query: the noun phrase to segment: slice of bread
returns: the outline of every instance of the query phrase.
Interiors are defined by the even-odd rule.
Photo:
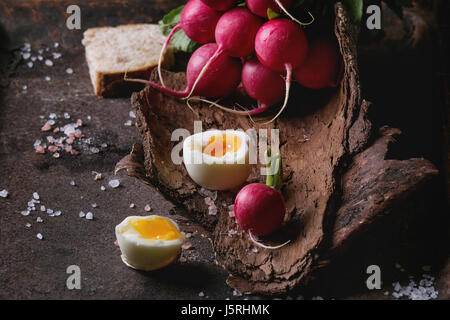
[[[88,64],[90,76],[94,89],[96,95],[102,97],[112,97],[129,96],[132,92],[142,89],[143,85],[122,80],[126,71],[129,77],[134,78],[149,79],[151,70],[158,64],[159,55],[166,38],[161,33],[158,25],[152,24],[135,24],[115,27],[106,27],[92,28],[85,31],[82,43],[85,46],[86,58]],[[174,61],[174,48],[169,45],[167,49],[163,61],[164,68],[170,67]]]

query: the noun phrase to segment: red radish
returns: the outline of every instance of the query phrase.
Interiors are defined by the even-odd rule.
[[[249,10],[255,14],[264,18],[267,18],[267,14],[268,8],[280,14],[282,10],[275,0],[246,0],[247,6]],[[280,2],[285,9],[288,9],[291,5],[293,1],[294,0],[280,0]]]
[[[267,68],[260,63],[257,58],[253,58],[245,63],[242,71],[241,80],[246,93],[252,98],[258,101],[259,107],[248,112],[252,115],[254,115],[262,112],[272,105],[282,101],[285,94],[285,82],[280,72],[273,71]]]
[[[190,0],[182,10],[180,18],[180,23],[172,29],[165,42],[160,53],[158,65],[158,71],[161,82],[164,85],[161,74],[161,62],[165,51],[174,33],[181,29],[183,30],[190,39],[201,44],[204,44],[214,42],[215,38],[214,34],[216,25],[222,14],[208,6],[201,0]]]
[[[236,0],[202,0],[203,2],[204,3],[210,7],[218,11],[225,11],[231,8],[236,4]]]
[[[211,102],[202,100],[202,101],[211,103],[217,107],[231,113],[242,115],[256,115],[262,113],[269,107],[283,100],[285,93],[285,82],[280,72],[273,71],[267,68],[260,63],[257,58],[253,58],[245,62],[242,70],[241,81],[242,86],[246,93],[252,98],[258,101],[258,108],[246,111],[239,111],[230,109]]]
[[[282,168],[281,157],[279,153],[272,158],[270,148],[266,154],[268,174],[266,181],[266,185],[257,183],[250,184],[241,189],[235,199],[234,210],[236,221],[241,228],[249,234],[250,238],[256,245],[269,249],[278,249],[290,242],[288,241],[281,245],[273,247],[263,245],[253,238],[256,236],[267,236],[280,228],[284,220],[286,209],[284,199],[282,195],[279,191],[281,187]]]
[[[283,197],[280,192],[266,185],[258,183],[254,183],[246,186],[239,192],[235,200],[234,208],[236,221],[243,230],[257,236],[264,236],[272,233],[280,227],[284,219],[286,209]]]
[[[259,30],[255,39],[255,51],[260,62],[266,67],[274,71],[286,71],[286,78],[285,82],[286,86],[285,101],[280,111],[271,121],[275,120],[283,111],[288,102],[293,70],[301,66],[305,61],[308,51],[308,43],[305,35],[301,28],[295,23],[288,19],[277,19],[266,22]]]
[[[263,23],[262,19],[254,15],[246,8],[241,7],[239,8],[231,9],[222,15],[217,24],[215,31],[215,38],[218,45],[217,51],[203,69],[193,86],[192,90],[195,90],[197,84],[208,69],[213,61],[222,54],[226,54],[233,57],[246,57],[254,53],[254,43],[256,35],[260,27]]]
[[[294,77],[302,86],[313,89],[320,89],[328,87],[335,87],[337,84],[340,68],[340,55],[336,44],[328,39],[318,39],[311,43],[308,55],[304,64],[298,68],[294,70]]]
[[[242,65],[239,59],[223,54],[212,62],[210,70],[198,82],[194,92],[195,95],[210,97],[225,97],[231,94],[240,83]],[[202,46],[193,53],[188,63],[186,74],[187,82],[187,88],[183,91],[176,91],[164,87],[156,83],[150,81],[138,79],[126,79],[129,81],[144,83],[167,94],[183,98],[192,92],[193,85],[205,65],[219,48],[216,43],[210,43]]]
[[[190,0],[183,9],[181,14],[179,26],[186,34],[190,39],[201,44],[212,42],[214,42],[214,33],[216,25],[221,16],[221,13],[204,4],[201,0]]]

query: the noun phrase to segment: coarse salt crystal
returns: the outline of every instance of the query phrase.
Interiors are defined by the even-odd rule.
[[[53,62],[51,60],[47,59],[45,62],[45,65],[50,66],[50,67],[53,66]]]
[[[65,119],[70,119],[70,117],[69,113],[65,112],[63,115]]]
[[[37,217],[36,222],[41,223],[43,222],[43,219],[41,217]]]
[[[51,77],[47,76],[45,78],[46,81],[50,81],[51,79]]]
[[[35,236],[40,240],[42,240],[43,239],[43,235],[40,233],[39,233]]]
[[[62,54],[57,52],[53,52],[55,53],[52,53],[52,55],[54,59],[58,59],[61,58]]]
[[[8,196],[8,191],[5,189],[0,192],[0,197],[5,198]]]
[[[47,214],[52,214],[55,212],[51,209],[48,209],[46,210]]]
[[[61,211],[57,211],[54,213],[55,216],[59,216],[63,213]]]
[[[23,59],[27,60],[28,59],[30,58],[31,54],[27,52],[22,54]]]
[[[103,186],[102,186],[99,188],[103,191],[105,191],[107,189]]]
[[[57,42],[54,43],[54,48],[58,48],[59,47],[59,43]]]
[[[114,180],[110,180],[109,183],[108,183],[111,188],[116,188],[120,186],[120,181],[117,179],[112,179]]]
[[[233,296],[242,296],[242,293],[238,292],[237,290],[233,290]]]
[[[216,215],[217,213],[217,208],[214,204],[208,207],[208,214],[211,215]]]
[[[135,208],[135,204],[133,203],[131,203],[130,206],[130,208]]]
[[[71,68],[67,68],[66,71],[67,74],[73,74],[73,69]]]
[[[31,226],[31,224],[30,223],[26,223],[25,227],[28,228],[32,227]]]
[[[125,122],[124,125],[127,126],[132,126],[132,122],[133,121],[129,120]]]
[[[82,218],[86,216],[86,214],[82,211],[79,212],[79,217]]]
[[[33,56],[31,58],[32,62],[35,62],[37,59],[37,57]]]
[[[73,181],[70,181],[70,185],[75,186],[76,185],[75,181],[71,180]]]
[[[30,211],[26,210],[22,211],[21,210],[21,214],[22,216],[26,216],[30,215]]]
[[[33,61],[32,63],[31,61],[27,63],[27,66],[30,68],[34,67],[33,66]]]
[[[131,118],[136,118],[136,116],[134,112],[135,111],[131,111],[130,110],[129,115]]]
[[[39,194],[36,192],[33,193],[33,197],[35,200],[39,200],[40,198]]]
[[[93,213],[91,212],[89,212],[87,213],[85,218],[88,220],[93,220]]]
[[[22,88],[25,92],[28,88],[25,84]]]
[[[43,205],[41,205],[40,208],[41,211],[44,212],[46,211],[46,207]]]
[[[152,210],[151,206],[147,204],[144,209],[146,212],[150,212]]]
[[[204,297],[205,296],[204,292],[199,292],[198,296],[200,297]]]
[[[97,206],[97,205],[98,204],[94,203],[90,205],[94,208],[98,207]]]
[[[42,61],[43,59],[44,58],[40,55],[37,57],[39,61]]]

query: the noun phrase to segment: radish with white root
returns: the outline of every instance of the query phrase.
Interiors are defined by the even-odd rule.
[[[282,73],[268,69],[259,62],[257,58],[252,58],[244,63],[241,76],[242,86],[246,94],[258,102],[258,107],[247,111],[240,111],[227,108],[213,102],[202,99],[198,99],[198,100],[211,103],[215,106],[223,110],[231,113],[245,116],[247,115],[251,116],[259,114],[263,112],[273,105],[283,100],[285,93],[285,82]]]
[[[302,29],[295,23],[288,19],[277,19],[266,22],[259,30],[255,39],[255,48],[256,54],[260,62],[266,67],[274,71],[282,72],[286,72],[285,87],[285,98],[283,106],[279,112],[270,122],[275,120],[283,111],[287,104],[289,97],[293,70],[301,66],[304,62],[307,56],[308,50],[308,41]]]
[[[236,0],[203,0],[201,1],[210,7],[218,11],[225,11],[231,8],[236,4]]]
[[[285,202],[283,197],[279,190],[282,184],[281,158],[279,154],[273,157],[270,156],[270,149],[266,155],[268,159],[267,169],[271,171],[266,180],[266,184],[256,183],[249,184],[240,190],[235,200],[234,211],[236,221],[241,228],[248,233],[250,238],[256,245],[269,249],[278,249],[290,242],[288,241],[281,245],[277,246],[266,246],[256,240],[254,236],[266,236],[278,230],[281,226],[284,220],[286,209]]]
[[[204,67],[192,88],[192,92],[188,96],[188,98],[194,94],[197,84],[207,72],[214,60],[224,54],[238,58],[247,57],[254,53],[254,43],[257,32],[263,23],[262,19],[254,15],[246,8],[241,7],[239,8],[232,9],[223,14],[216,25],[215,34],[215,38],[218,45],[217,51],[215,53]]]
[[[194,95],[218,98],[228,96],[236,89],[240,82],[242,66],[240,59],[230,57],[230,56],[223,54],[212,62],[210,70],[198,82],[194,91]],[[164,93],[181,98],[188,96],[192,91],[193,85],[204,66],[216,52],[218,47],[216,43],[210,43],[202,46],[193,53],[188,63],[186,74],[187,85],[185,91],[177,91],[170,89],[151,81],[140,79],[134,79],[124,78],[128,81],[146,84]]]
[[[204,3],[202,0],[190,0],[182,10],[180,18],[180,23],[173,28],[167,38],[161,50],[158,65],[158,72],[160,80],[163,86],[165,86],[161,74],[161,65],[163,56],[171,39],[175,33],[180,30],[183,30],[190,39],[200,44],[206,44],[215,41],[215,28],[222,14]]]
[[[310,43],[310,47],[308,55],[303,65],[294,70],[294,77],[302,86],[313,89],[320,89],[330,87],[337,87],[341,64],[341,60],[337,45],[329,39],[319,39]]]

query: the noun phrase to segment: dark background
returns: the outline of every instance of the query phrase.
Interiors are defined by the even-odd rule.
[[[176,209],[155,190],[137,180],[120,173],[121,187],[116,189],[99,190],[113,175],[114,166],[140,138],[136,128],[125,126],[131,108],[129,99],[99,99],[93,95],[81,41],[83,31],[90,27],[109,26],[131,23],[156,23],[166,12],[186,1],[21,1],[3,0],[0,5],[0,23],[2,86],[0,97],[0,190],[8,189],[9,197],[0,199],[0,299],[239,299],[225,283],[227,273],[215,264],[213,252],[206,232]],[[438,203],[430,204],[430,210],[438,210],[442,219],[435,230],[413,230],[413,241],[406,244],[379,242],[379,246],[362,246],[323,272],[307,287],[283,297],[289,298],[321,296],[327,298],[388,299],[384,292],[392,292],[392,280],[407,283],[410,275],[421,277],[423,265],[432,265],[431,274],[438,277],[436,286],[440,291],[439,299],[448,299],[450,276],[448,258],[448,214],[446,189],[448,153],[447,127],[448,121],[448,71],[446,61],[447,43],[443,42],[448,28],[446,15],[441,12],[438,22],[413,49],[409,40],[414,34],[391,12],[384,17],[386,37],[382,40],[376,35],[363,33],[361,37],[360,64],[363,97],[374,102],[374,122],[377,127],[384,125],[400,128],[404,133],[396,158],[423,157],[433,162],[441,171],[442,188],[436,191]],[[169,215],[180,223],[183,230],[193,233],[193,249],[183,252],[186,263],[178,263],[160,271],[149,273],[133,271],[121,263],[119,250],[115,245],[114,227],[129,215],[143,215],[146,203],[153,207],[152,214]],[[83,119],[83,135],[92,138],[92,146],[100,148],[100,153],[83,152],[77,157],[64,154],[58,159],[34,153],[34,140],[45,138],[40,129],[45,122],[40,116],[54,112],[60,116],[66,111],[74,119]],[[36,60],[32,69],[17,59],[18,51],[25,41],[31,44],[33,55],[40,49],[51,48],[43,56],[59,51],[62,55],[51,68]],[[27,218],[20,215],[36,190],[46,206],[64,211],[61,217],[42,216],[44,223],[36,223],[36,212]],[[378,264],[382,267],[383,291],[369,292],[365,286],[365,268],[370,264]],[[74,264],[80,266],[82,274],[82,288],[79,292],[66,290],[66,267]],[[72,4],[80,5],[82,15],[82,30],[68,30],[65,25],[67,17],[66,8]],[[80,210],[94,212],[95,219],[91,222],[77,217]],[[445,236],[429,244],[426,240],[436,232]],[[102,172],[104,179],[94,182],[92,171]],[[64,71],[70,67],[75,71],[71,76]],[[43,233],[44,241],[36,238],[37,232]],[[17,68],[6,63],[17,60]],[[24,227],[27,221],[33,225],[29,230]],[[53,43],[58,42],[61,46],[54,50]],[[429,7],[426,15],[434,16]],[[132,203],[137,205],[133,210],[128,206]],[[89,207],[97,202],[98,208]],[[206,297],[198,297],[201,291]]]

